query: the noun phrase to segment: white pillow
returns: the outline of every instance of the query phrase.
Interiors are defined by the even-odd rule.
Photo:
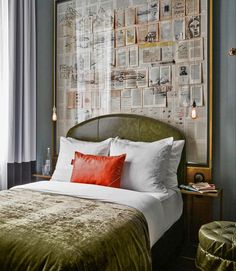
[[[167,172],[167,177],[164,182],[165,186],[168,188],[173,188],[178,187],[177,172],[178,167],[180,162],[181,156],[185,142],[184,140],[177,140],[179,141],[174,141],[172,147],[169,159],[169,162]]]
[[[176,140],[178,141],[173,141],[173,143],[170,154],[168,163],[167,170],[166,178],[164,178],[163,182],[166,187],[169,188],[174,188],[178,187],[177,170],[180,162],[181,156],[185,142],[185,140]],[[124,139],[119,139],[120,141],[125,142],[132,142],[138,145],[147,145],[151,143],[147,142],[137,142],[131,141]]]
[[[146,192],[167,192],[167,190],[163,183],[164,178],[166,177],[168,160],[173,142],[173,138],[167,138],[159,141],[148,143],[138,142],[134,142],[127,140],[122,140],[116,137],[111,144],[110,151],[110,155],[114,156],[126,153],[126,158],[121,179],[121,187],[127,189]]]
[[[71,138],[60,137],[60,149],[58,158],[55,170],[52,176],[51,180],[61,181],[65,181],[69,182],[71,177],[73,166],[71,165],[71,161],[74,157],[75,150],[86,154],[88,154],[106,156],[109,154],[110,145],[112,140],[112,138],[110,138],[101,142],[94,142],[82,141]]]

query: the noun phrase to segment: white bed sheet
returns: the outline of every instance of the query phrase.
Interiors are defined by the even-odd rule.
[[[42,181],[13,187],[12,189],[22,188],[65,195],[90,199],[94,199],[107,202],[111,202],[126,205],[137,209],[143,213],[148,223],[151,247],[153,246],[158,239],[179,219],[182,213],[183,205],[181,194],[178,189],[168,189],[168,193],[157,193],[139,192],[128,190],[102,186],[66,182],[50,181]]]

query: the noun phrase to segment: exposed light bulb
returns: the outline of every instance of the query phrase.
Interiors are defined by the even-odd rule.
[[[196,108],[192,108],[191,114],[191,118],[194,119],[198,118],[197,117],[197,115]]]
[[[193,103],[191,113],[191,117],[192,119],[196,119],[197,117],[196,103],[194,100]]]
[[[229,56],[236,56],[236,48],[231,48],[228,53]]]
[[[56,108],[54,104],[53,109],[52,120],[55,121],[57,121],[57,117]]]

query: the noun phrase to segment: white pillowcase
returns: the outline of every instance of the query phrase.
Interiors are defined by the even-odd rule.
[[[164,181],[165,186],[168,188],[174,188],[178,187],[177,172],[178,167],[180,162],[181,156],[185,142],[184,140],[177,140],[179,141],[174,141],[172,147],[169,159],[169,162],[167,170],[167,177]]]
[[[88,154],[106,156],[109,154],[110,146],[112,139],[113,138],[110,138],[104,141],[100,142],[94,142],[82,141],[71,138],[60,137],[60,149],[58,158],[55,170],[52,176],[51,180],[60,181],[65,181],[69,182],[71,177],[72,173],[73,166],[71,164],[71,160],[74,159],[75,150],[86,154]]]
[[[110,155],[114,156],[126,153],[126,158],[121,179],[121,188],[123,188],[137,191],[150,192],[167,192],[167,190],[163,183],[165,177],[166,177],[169,158],[170,153],[173,142],[173,137],[149,143],[139,142],[135,142],[127,140],[116,138],[112,141],[110,149]]]
[[[185,142],[185,140],[176,140],[178,141],[173,141],[173,143],[169,157],[167,168],[166,178],[164,178],[163,183],[167,188],[174,188],[178,187],[178,185],[177,172],[181,157]],[[120,141],[128,143],[129,142],[131,142],[137,145],[141,146],[145,146],[151,144],[148,142],[137,142],[131,141],[124,139],[119,139]],[[161,143],[164,140],[160,140]]]

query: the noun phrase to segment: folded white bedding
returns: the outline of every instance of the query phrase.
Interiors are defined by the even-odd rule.
[[[42,181],[14,187],[12,189],[22,188],[65,195],[84,198],[116,203],[126,205],[137,209],[143,213],[148,223],[151,247],[159,239],[172,224],[178,220],[182,213],[183,204],[182,202],[182,198],[178,190],[168,189],[168,192],[164,193],[158,193],[140,192],[123,189],[120,189],[109,187],[93,185],[67,182],[49,181]]]

